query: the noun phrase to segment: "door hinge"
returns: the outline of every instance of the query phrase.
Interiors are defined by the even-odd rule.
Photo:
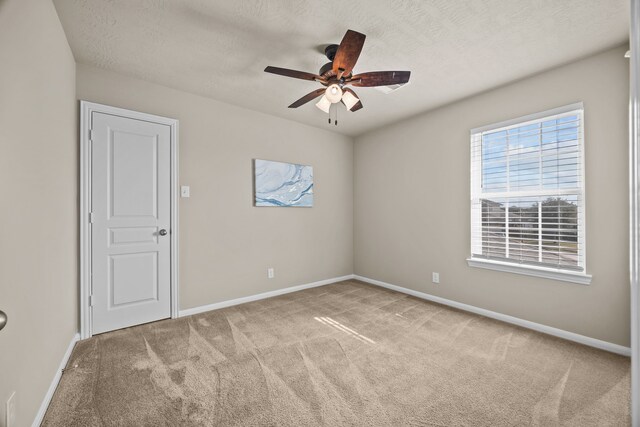
[[[94,223],[94,221],[95,217],[93,212],[90,212],[89,215],[89,223]]]
[[[89,141],[91,142],[93,139],[93,130],[91,129],[89,129],[88,133]]]
[[[89,306],[92,307],[93,307],[94,303],[93,295],[90,295],[89,298]]]

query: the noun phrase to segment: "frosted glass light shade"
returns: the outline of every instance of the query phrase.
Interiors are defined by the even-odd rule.
[[[325,96],[331,104],[332,103],[339,103],[342,98],[343,92],[341,88],[336,84],[332,84],[327,88],[325,92]]]
[[[315,104],[318,108],[328,114],[332,103],[327,99],[326,95],[323,95],[319,102]]]

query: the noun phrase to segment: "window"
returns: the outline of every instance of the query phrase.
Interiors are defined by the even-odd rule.
[[[584,283],[590,283],[590,278],[585,271],[585,241],[583,151],[583,112],[582,103],[569,106],[477,129],[471,131],[471,257],[468,265]]]

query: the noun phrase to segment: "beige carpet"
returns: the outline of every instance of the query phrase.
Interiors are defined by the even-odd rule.
[[[184,318],[158,322],[96,336],[77,344],[44,420],[44,426],[527,426],[629,426],[629,359],[456,310],[355,281],[348,281]]]

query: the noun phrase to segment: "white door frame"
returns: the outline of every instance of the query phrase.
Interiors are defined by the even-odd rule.
[[[178,224],[178,120],[109,106],[85,101],[80,101],[80,237],[80,328],[81,340],[93,336],[90,300],[91,292],[91,239],[90,216],[91,186],[91,118],[93,112],[97,112],[156,123],[170,126],[170,156],[171,160],[170,171],[170,231],[170,270],[171,318],[177,318],[179,307],[178,242],[179,233]]]
[[[631,0],[630,5],[631,14],[630,19],[630,92],[629,115],[629,133],[630,157],[629,161],[630,185],[630,264],[631,328],[631,412],[632,426],[640,427],[640,288],[640,0]]]

